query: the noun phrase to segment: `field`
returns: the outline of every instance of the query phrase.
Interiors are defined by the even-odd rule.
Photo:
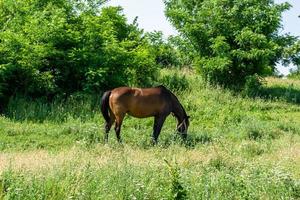
[[[109,144],[103,144],[103,119],[99,110],[99,97],[82,96],[75,94],[63,102],[58,100],[48,105],[42,101],[32,101],[18,97],[10,100],[9,108],[4,115],[0,117],[0,199],[147,199],[300,199],[300,85],[300,81],[267,78],[263,87],[263,95],[259,97],[246,97],[239,93],[209,85],[188,71],[184,71],[184,77],[173,71],[163,70],[161,81],[174,91],[191,117],[188,140],[184,143],[175,133],[176,120],[170,115],[164,126],[157,146],[151,146],[150,141],[153,119],[137,119],[126,116],[121,133],[123,144],[117,144],[114,132],[110,133]]]

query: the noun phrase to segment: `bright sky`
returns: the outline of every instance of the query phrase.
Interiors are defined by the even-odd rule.
[[[163,0],[110,0],[107,5],[117,6],[119,5],[124,8],[124,12],[127,17],[129,22],[132,22],[135,17],[138,16],[138,21],[139,27],[144,29],[146,31],[153,31],[155,30],[163,32],[165,36],[174,35],[178,33],[176,31],[167,20],[164,14],[164,5]],[[282,33],[290,33],[295,36],[300,36],[300,18],[298,17],[300,14],[300,4],[299,0],[275,0],[276,3],[289,2],[293,7],[288,11],[283,14],[283,28]],[[289,68],[280,66],[278,66],[279,71],[285,75],[289,73]]]
[[[146,31],[150,32],[155,30],[160,31],[161,31],[167,36],[176,34],[175,30],[167,20],[164,14],[164,5],[163,0],[111,0],[106,4],[115,6],[119,5],[124,8],[124,12],[130,22],[132,22],[135,17],[138,16],[138,21],[139,27],[144,29]]]

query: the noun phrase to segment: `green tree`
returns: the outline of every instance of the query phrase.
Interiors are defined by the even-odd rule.
[[[160,31],[156,31],[152,32],[146,33],[145,37],[148,41],[152,48],[152,52],[155,57],[156,63],[162,67],[168,67],[177,66],[180,64],[178,58],[178,53],[176,49],[172,46],[171,45],[167,40],[163,38],[163,33]]]
[[[267,75],[272,74],[277,63],[284,58],[284,53],[285,49],[291,46],[297,39],[289,35],[280,35],[281,21],[281,14],[290,8],[290,4],[286,3],[280,4],[275,4],[273,0],[170,0],[165,0],[166,8],[166,15],[182,36],[192,44],[197,54],[195,61],[195,65],[200,73],[209,81],[225,85],[231,85],[244,84],[247,77],[255,74],[262,75]]]
[[[164,37],[163,33],[160,31],[155,31],[153,32],[149,32],[145,34],[145,37],[151,46],[152,48],[152,53],[155,57],[156,63],[161,67],[186,67],[191,65],[191,61],[193,57],[194,53],[194,51],[186,40],[178,36],[169,36],[166,40]]]
[[[300,79],[300,41],[299,41],[294,44],[294,45],[289,48],[286,49],[285,54],[286,60],[285,58],[283,64],[288,65],[291,63],[293,63],[296,67],[296,68],[291,70],[289,75],[287,75],[291,78]]]
[[[176,56],[177,62],[180,67],[188,67],[188,68],[192,66],[194,58],[195,58],[196,52],[192,45],[189,42],[189,41],[182,37],[178,36],[179,35],[173,36],[172,35],[168,37],[168,43],[172,48],[176,50]]]
[[[122,85],[148,85],[154,77],[156,70],[155,59],[152,55],[150,46],[143,36],[143,31],[138,28],[136,23],[128,23],[120,7],[110,7],[102,8],[102,4],[106,0],[0,0],[0,98],[8,98],[13,95],[20,94],[30,96],[46,96],[56,94],[68,94],[78,91],[98,91]]]

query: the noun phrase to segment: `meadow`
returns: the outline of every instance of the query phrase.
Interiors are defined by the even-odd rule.
[[[191,118],[187,141],[183,142],[175,133],[176,120],[170,115],[163,127],[157,146],[152,146],[149,140],[152,132],[153,118],[137,119],[129,116],[125,118],[121,133],[123,144],[118,144],[114,132],[110,132],[108,145],[103,143],[103,119],[100,112],[99,96],[75,94],[64,100],[55,100],[51,103],[41,100],[31,100],[20,97],[11,98],[8,108],[0,118],[0,199],[148,199],[300,199],[300,90],[300,81],[267,77],[261,89],[261,94],[249,97],[244,94],[208,84],[188,70],[162,70],[159,81],[168,87],[176,94]]]

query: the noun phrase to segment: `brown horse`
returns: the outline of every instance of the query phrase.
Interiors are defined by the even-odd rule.
[[[189,117],[175,95],[163,86],[159,86],[152,88],[140,88],[120,87],[104,93],[101,100],[101,108],[102,114],[106,121],[105,128],[105,142],[108,142],[108,134],[114,122],[115,122],[115,130],[118,141],[121,142],[120,132],[123,119],[127,113],[132,116],[139,118],[154,117],[154,123],[152,139],[153,143],[157,143],[157,140],[164,122],[167,116],[171,113],[177,118],[177,130],[182,136],[185,139],[187,135],[187,131],[189,124]]]

